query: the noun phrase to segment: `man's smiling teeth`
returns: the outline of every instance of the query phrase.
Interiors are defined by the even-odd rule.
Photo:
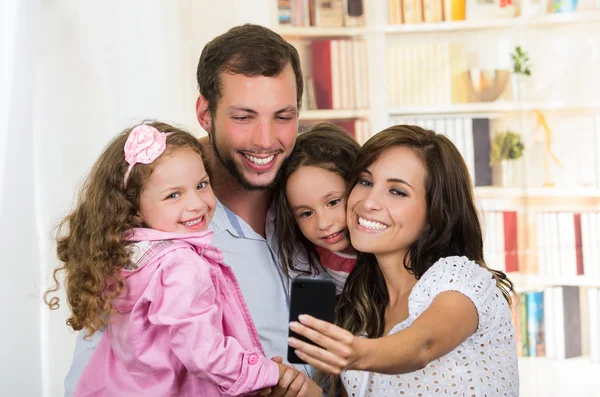
[[[273,160],[274,156],[274,155],[264,158],[259,158],[246,154],[244,154],[244,156],[255,164],[258,165],[265,165],[269,163]]]
[[[384,224],[378,222],[366,220],[366,219],[359,217],[358,219],[358,223],[362,226],[369,229],[378,230],[384,230],[388,228],[388,226]]]
[[[195,225],[199,223],[203,220],[203,217],[201,217],[191,221],[183,222],[181,223],[184,224],[186,226],[190,227]]]

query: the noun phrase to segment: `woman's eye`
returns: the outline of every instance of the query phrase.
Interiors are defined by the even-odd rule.
[[[198,184],[197,190],[199,190],[203,189],[207,187],[209,183],[207,182],[202,182]]]
[[[390,192],[392,195],[399,196],[403,196],[401,197],[408,196],[403,191],[395,189],[391,189]]]
[[[363,186],[370,187],[372,186],[372,182],[366,179],[362,178],[360,179],[359,179],[358,183]]]

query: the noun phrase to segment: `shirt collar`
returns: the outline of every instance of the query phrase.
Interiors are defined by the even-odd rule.
[[[266,240],[262,236],[254,231],[244,220],[229,209],[217,199],[215,211],[212,220],[209,225],[209,229],[217,233],[224,231],[227,231],[236,237],[257,240]],[[272,202],[267,213],[266,226],[265,230],[267,241],[271,240],[274,229],[275,209]]]

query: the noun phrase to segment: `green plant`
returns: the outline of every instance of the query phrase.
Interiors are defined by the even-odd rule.
[[[525,147],[521,139],[521,135],[508,129],[504,132],[496,132],[491,146],[490,157],[490,166],[498,163],[502,160],[514,160],[522,157]]]
[[[529,56],[520,46],[516,46],[515,51],[512,53],[510,55],[513,62],[513,73],[518,74],[522,74],[527,76],[531,76],[531,71],[529,61],[530,61]]]

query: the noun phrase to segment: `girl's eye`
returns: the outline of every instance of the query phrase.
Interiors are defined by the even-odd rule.
[[[174,199],[179,197],[180,195],[180,193],[179,192],[175,192],[170,194],[165,198],[168,199]]]
[[[306,218],[312,215],[312,211],[306,211],[302,212],[299,216],[299,218]]]
[[[197,190],[201,190],[207,187],[210,184],[207,182],[202,182],[198,184],[197,189]]]
[[[342,200],[340,199],[336,199],[329,201],[327,205],[329,207],[333,207],[339,204]]]

